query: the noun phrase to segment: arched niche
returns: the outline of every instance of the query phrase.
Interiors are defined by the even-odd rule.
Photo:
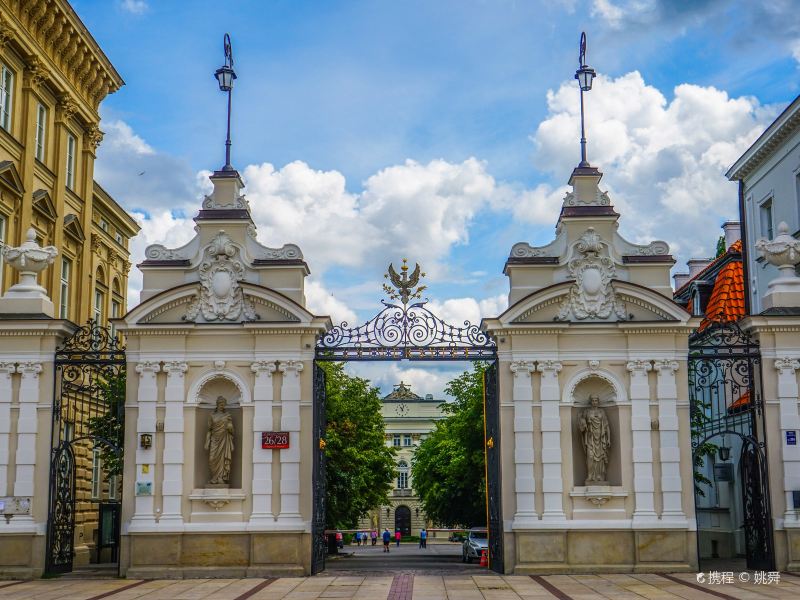
[[[584,410],[590,407],[590,397],[594,395],[598,396],[600,400],[600,407],[605,411],[609,424],[611,439],[607,472],[607,486],[622,486],[622,468],[620,446],[620,419],[617,389],[614,384],[614,380],[605,374],[589,373],[573,383],[570,394],[572,439],[573,477],[574,486],[586,486],[587,470],[586,456],[582,443],[583,434],[579,428],[579,417]]]
[[[221,396],[226,399],[226,409],[231,415],[234,427],[234,440],[229,489],[242,489],[242,433],[243,429],[242,414],[242,395],[238,383],[225,374],[220,373],[205,377],[197,387],[195,397],[195,434],[194,488],[207,488],[210,476],[209,467],[208,452],[204,447],[208,430],[211,413],[215,410],[217,398]]]

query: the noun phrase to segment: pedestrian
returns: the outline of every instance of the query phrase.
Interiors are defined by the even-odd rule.
[[[420,548],[427,548],[426,541],[427,543],[427,531],[423,528],[422,527],[420,534]]]
[[[366,532],[362,532],[361,534],[363,546],[367,546],[367,541],[368,537]]]
[[[382,538],[384,546],[384,552],[389,552],[389,546],[391,539],[391,535],[387,527],[385,529],[382,535]]]
[[[397,529],[395,533],[395,539],[397,548],[398,547],[400,546],[401,537],[401,533],[400,529]]]
[[[377,541],[378,535],[377,530],[373,529],[370,534],[371,538],[372,546],[375,546]]]
[[[343,543],[343,535],[341,531],[337,531],[335,535],[337,547],[342,550],[344,546]]]

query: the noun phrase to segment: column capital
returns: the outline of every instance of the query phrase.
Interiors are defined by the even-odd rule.
[[[281,361],[278,368],[281,373],[286,374],[293,372],[297,375],[302,371],[304,367],[302,361],[290,360],[288,361]]]
[[[37,378],[43,369],[42,364],[38,362],[29,361],[20,363],[16,371],[24,376]]]
[[[535,370],[535,366],[533,361],[517,361],[510,363],[510,369],[515,376],[529,375]]]
[[[678,362],[674,360],[654,360],[654,369],[660,373],[670,371],[668,372],[674,373],[678,370],[679,366]]]
[[[800,368],[800,362],[797,358],[785,357],[778,358],[774,360],[774,368],[779,371],[781,375],[792,374]]]
[[[162,371],[168,373],[168,377],[181,377],[188,371],[188,366],[186,362],[178,361],[166,361],[163,366]]]
[[[650,360],[640,359],[635,359],[627,362],[626,367],[627,370],[632,373],[638,373],[645,374],[650,371],[652,371],[653,367]]]
[[[541,373],[551,372],[554,374],[556,374],[562,370],[563,366],[561,362],[553,360],[547,360],[538,362],[536,370]]]
[[[265,375],[271,377],[277,369],[277,364],[273,361],[257,361],[252,363],[250,367],[251,371],[257,375],[255,376]]]
[[[12,374],[16,372],[16,364],[13,362],[0,362],[0,376],[5,375],[6,378],[10,379]]]
[[[147,374],[153,374],[158,373],[161,369],[159,362],[149,361],[144,361],[146,362],[141,362],[136,365],[135,369],[138,374],[143,377]]]

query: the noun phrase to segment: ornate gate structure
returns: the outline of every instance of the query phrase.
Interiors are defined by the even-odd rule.
[[[758,344],[735,323],[718,323],[693,335],[690,339],[688,366],[692,445],[697,484],[702,490],[704,476],[708,483],[717,477],[715,468],[711,477],[707,477],[701,470],[710,461],[723,466],[719,469],[721,477],[727,477],[726,470],[740,477],[745,549],[748,569],[770,570],[774,569],[774,553],[768,477],[766,427],[760,375],[761,362]],[[734,443],[740,445],[740,450],[731,458],[731,447]],[[700,544],[700,523],[698,523],[698,544]]]
[[[427,288],[419,283],[423,274],[418,264],[410,274],[405,258],[399,275],[390,263],[386,277],[392,284],[383,286],[391,301],[380,300],[384,307],[376,316],[355,328],[343,323],[330,329],[317,343],[315,361],[394,361],[401,360],[424,361],[485,361],[491,363],[484,376],[484,397],[487,506],[487,520],[490,550],[489,567],[502,574],[504,568],[502,539],[500,434],[496,360],[497,356],[496,344],[478,325],[465,321],[462,327],[445,322],[426,307],[427,300],[422,300],[422,292]],[[323,570],[327,544],[324,533],[325,486],[324,456],[315,457],[314,471],[314,528],[312,559],[312,573]],[[316,447],[324,450],[324,375],[318,376],[319,366],[315,365],[314,409]]]
[[[92,479],[78,473],[79,462],[88,461],[96,451],[109,472],[115,476],[109,484],[116,487],[105,510],[106,518],[101,528],[105,530],[106,545],[111,546],[112,556],[116,556],[119,533],[119,513],[122,466],[126,361],[124,348],[109,327],[101,327],[92,321],[79,329],[56,350],[54,361],[54,385],[50,469],[50,482],[45,573],[54,574],[73,571],[76,513],[80,509],[76,488],[92,486]]]

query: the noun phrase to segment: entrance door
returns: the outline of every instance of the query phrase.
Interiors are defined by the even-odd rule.
[[[489,544],[489,551],[488,556],[490,569],[499,573],[504,573],[502,514],[501,496],[500,417],[497,382],[497,363],[493,362],[484,373],[484,411],[485,433],[485,456],[486,474],[487,516]]]
[[[411,512],[409,507],[402,505],[395,508],[395,531],[399,530],[402,536],[411,536]]]
[[[326,379],[325,372],[315,361],[313,376],[314,389],[313,408],[313,466],[312,487],[313,491],[312,546],[311,575],[318,573],[325,569],[325,559],[328,547],[325,531],[326,519],[326,475],[325,446],[326,415],[325,411],[326,397]]]

